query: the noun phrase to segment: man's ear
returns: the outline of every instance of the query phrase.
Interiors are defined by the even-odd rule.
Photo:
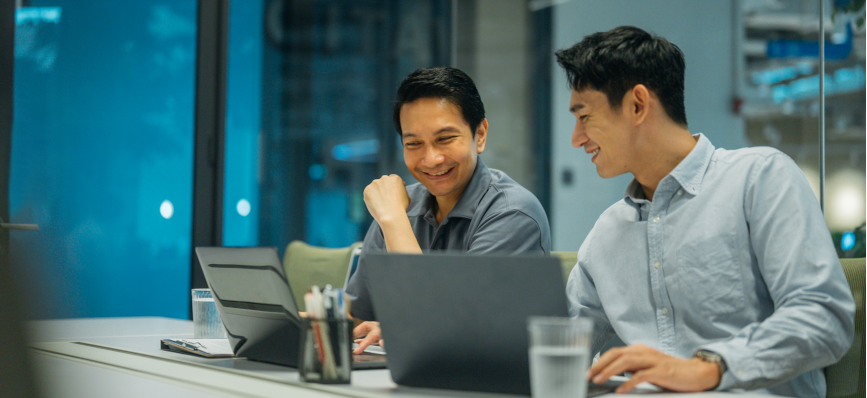
[[[476,142],[477,148],[477,153],[481,154],[484,150],[486,142],[488,125],[487,119],[483,119],[480,123],[476,130],[475,136],[474,138]]]
[[[651,96],[650,92],[643,84],[638,84],[625,96],[624,100],[623,109],[627,111],[627,116],[633,119],[635,125],[641,124],[647,117],[649,113]]]

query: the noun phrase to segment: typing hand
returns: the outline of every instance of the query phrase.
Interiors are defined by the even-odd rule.
[[[382,347],[384,347],[383,339],[382,341],[380,325],[378,322],[369,321],[365,321],[356,326],[353,331],[353,338],[355,339],[364,338],[358,341],[357,340],[358,346],[353,352],[355,354],[359,354],[363,353],[365,348],[372,344],[377,343]]]
[[[587,372],[587,378],[597,384],[601,384],[607,381],[611,376],[627,372],[633,372],[632,377],[617,388],[616,393],[624,393],[630,391],[638,384],[642,382],[648,382],[669,390],[687,392],[705,391],[716,387],[720,383],[719,368],[717,364],[703,361],[697,358],[685,359],[670,356],[651,348],[638,344],[625,347],[613,348],[605,352],[593,366]]]
[[[381,225],[389,222],[401,216],[405,216],[410,203],[410,199],[406,190],[406,184],[398,175],[387,175],[375,180],[366,187],[363,193],[363,197],[366,205],[370,213],[377,222]]]

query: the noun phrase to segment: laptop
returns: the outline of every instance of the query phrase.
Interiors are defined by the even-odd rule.
[[[225,247],[197,247],[196,252],[205,277],[212,291],[217,310],[226,329],[229,342],[235,355],[252,360],[288,366],[297,367],[301,336],[300,329],[301,321],[292,292],[275,248],[260,247],[229,248]],[[354,355],[353,369],[365,369],[386,368],[385,355],[365,354]]]
[[[369,288],[377,319],[380,323],[387,352],[388,366],[395,384],[406,386],[530,395],[527,320],[529,316],[568,316],[567,301],[560,262],[558,258],[538,256],[510,256],[431,253],[422,255],[396,254],[367,254],[366,259]],[[603,391],[590,391],[592,395],[613,391],[613,386],[595,387]]]

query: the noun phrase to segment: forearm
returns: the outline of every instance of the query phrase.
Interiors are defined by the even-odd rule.
[[[379,220],[378,221],[383,233],[386,249],[390,253],[398,253],[421,254],[422,251],[415,236],[408,218],[404,213],[387,219]]]
[[[846,351],[851,342],[851,334],[846,329],[845,322],[836,317],[833,312],[822,309],[815,311],[798,311],[812,304],[801,301],[780,308],[772,316],[760,323],[751,325],[736,333],[731,339],[704,345],[700,348],[714,352],[722,356],[730,370],[720,384],[719,389],[740,388],[752,389],[768,387],[798,376],[812,370],[832,364]]]

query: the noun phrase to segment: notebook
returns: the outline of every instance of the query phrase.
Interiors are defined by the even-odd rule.
[[[560,261],[554,257],[451,254],[368,254],[365,259],[372,302],[388,353],[388,366],[395,383],[406,386],[478,391],[530,395],[527,320],[528,316],[568,316],[567,303]]]
[[[300,347],[300,329],[301,319],[277,252],[274,248],[251,247],[239,248],[213,247],[197,247],[196,252],[205,277],[212,291],[217,310],[226,329],[230,347],[235,355],[253,360],[297,367]],[[386,363],[384,355],[366,353],[354,356],[353,369],[386,368]]]

